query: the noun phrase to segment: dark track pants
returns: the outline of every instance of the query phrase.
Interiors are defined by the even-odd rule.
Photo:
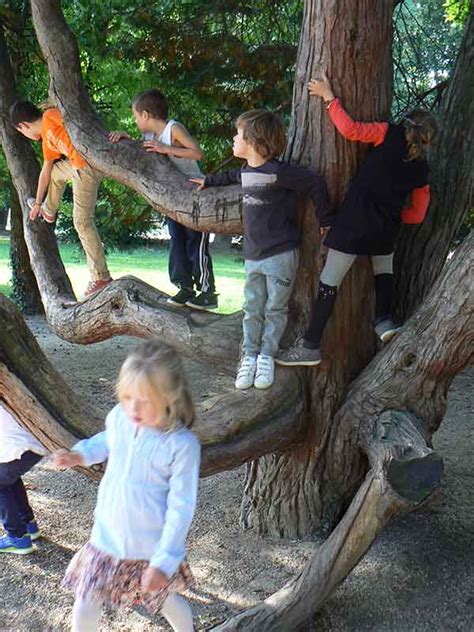
[[[191,290],[195,288],[201,292],[215,291],[215,283],[211,258],[209,252],[209,233],[201,232],[188,228],[168,218],[167,223],[170,235],[169,258],[169,274],[171,282],[178,287]]]

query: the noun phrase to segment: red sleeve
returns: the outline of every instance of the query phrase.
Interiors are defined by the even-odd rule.
[[[403,209],[401,215],[402,223],[407,224],[419,224],[423,222],[430,202],[430,188],[428,184],[426,186],[414,189],[412,192],[411,201],[411,206]]]
[[[330,104],[328,110],[331,119],[333,123],[342,136],[351,141],[358,141],[366,143],[371,143],[378,145],[384,141],[388,128],[388,122],[377,122],[367,123],[354,121],[344,109],[338,98],[335,98]]]

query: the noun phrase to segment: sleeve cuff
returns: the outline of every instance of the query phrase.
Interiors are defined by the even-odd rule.
[[[177,560],[176,558],[167,556],[159,555],[153,555],[150,561],[150,565],[160,570],[167,575],[169,579],[178,569],[180,565],[183,560]]]

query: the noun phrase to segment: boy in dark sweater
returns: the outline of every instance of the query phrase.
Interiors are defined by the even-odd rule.
[[[191,179],[201,188],[241,183],[243,192],[244,252],[246,277],[244,290],[243,355],[235,383],[236,388],[245,389],[254,386],[261,389],[269,388],[274,382],[274,359],[287,323],[288,302],[292,291],[298,265],[300,234],[297,215],[297,193],[309,194],[315,205],[318,216],[324,220],[327,214],[327,202],[326,189],[323,179],[312,169],[286,163],[275,159],[285,150],[286,138],[283,124],[277,115],[266,110],[251,110],[241,115],[236,122],[237,133],[234,139],[233,154],[247,162],[241,167],[221,174]]]

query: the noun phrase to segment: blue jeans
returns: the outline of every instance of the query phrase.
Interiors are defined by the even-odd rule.
[[[42,459],[42,456],[30,451],[26,451],[19,459],[5,463],[0,463],[0,519],[4,527],[8,534],[17,537],[21,537],[27,532],[26,523],[34,520],[34,514],[29,504],[25,488],[20,477],[27,472]]]
[[[280,340],[286,328],[288,311],[288,302],[292,292],[299,260],[299,252],[297,248],[258,261],[246,259],[245,264],[244,309],[243,328],[244,340],[243,344],[244,354],[253,357],[259,354],[267,355],[272,357],[277,354]]]

